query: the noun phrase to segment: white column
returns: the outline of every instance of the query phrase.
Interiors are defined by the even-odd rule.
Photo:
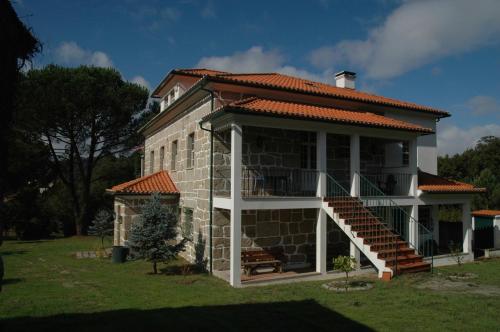
[[[141,153],[140,158],[140,175],[141,177],[145,175],[144,173],[144,169],[145,163],[144,153]]]
[[[242,144],[242,128],[235,124],[231,124],[231,196],[230,229],[230,284],[234,287],[241,287],[241,176]]]
[[[411,175],[411,184],[409,194],[409,196],[417,196],[418,184],[418,149],[417,138],[415,137],[409,141],[409,168]]]
[[[493,227],[494,235],[494,248],[496,249],[500,249],[500,216],[497,215],[493,220],[493,224],[494,228]]]
[[[327,160],[326,137],[326,132],[322,131],[317,133],[316,153],[317,159],[318,182],[317,189],[317,197],[326,197],[327,180],[326,176],[327,168]]]
[[[318,212],[318,217],[316,227],[316,272],[323,274],[326,274],[327,245],[327,216],[324,210],[321,207]],[[317,138],[316,149],[318,177],[317,194],[318,197],[326,197],[327,179],[326,177],[327,167],[326,132],[322,131],[317,133]]]
[[[327,244],[327,216],[325,211],[320,207],[318,214],[318,218],[316,228],[316,272],[323,274],[326,274]]]
[[[359,176],[360,168],[360,138],[359,134],[355,133],[350,136],[350,164],[351,192],[351,196],[356,196],[357,198],[360,194],[360,180]]]
[[[419,245],[418,244],[418,217],[419,219],[418,212],[418,205],[414,205],[412,206],[411,215],[412,219],[411,217],[409,224],[409,237],[410,243],[414,248],[418,250]]]
[[[361,254],[359,249],[355,246],[354,242],[351,241],[350,244],[350,256],[354,258],[356,261],[356,270],[359,270],[361,266],[360,264]]]
[[[466,253],[472,253],[472,223],[471,214],[470,201],[468,201],[462,205],[462,213],[463,235],[463,252]]]

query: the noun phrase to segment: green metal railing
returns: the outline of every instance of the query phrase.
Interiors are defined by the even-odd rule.
[[[375,215],[371,209],[365,207],[360,199],[352,196],[345,188],[330,175],[326,173],[327,179],[327,199],[335,205],[334,212],[339,213],[340,218],[349,220],[352,229],[357,232],[357,236],[361,236],[365,243],[379,247],[377,251],[390,251],[395,254],[389,253],[381,259],[385,260],[387,265],[397,270],[397,260],[399,247],[401,243],[400,237],[385,223],[379,217]]]
[[[380,220],[399,235],[415,249],[418,254],[427,257],[431,257],[431,268],[433,264],[434,245],[433,232],[428,229],[416,220],[402,207],[396,203],[389,197],[385,194],[374,184],[363,175],[359,174],[360,180],[360,187],[361,199],[366,207],[372,211],[374,215],[378,216]]]

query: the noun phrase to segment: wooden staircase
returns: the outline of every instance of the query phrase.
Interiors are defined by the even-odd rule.
[[[376,258],[378,265],[373,262],[375,266],[380,266],[380,260],[385,261],[385,267],[392,270],[392,275],[398,275],[406,273],[427,272],[431,270],[431,264],[424,261],[422,256],[418,254],[406,241],[402,240],[400,236],[391,230],[375,216],[369,209],[364,206],[362,201],[356,197],[344,196],[342,197],[333,197],[325,198],[324,201],[332,211],[327,214],[335,216],[334,219],[338,218],[337,222],[341,222],[344,227],[350,232],[349,237],[352,238],[362,239],[357,243],[362,245],[357,247],[369,258]],[[369,249],[370,253],[364,252]]]

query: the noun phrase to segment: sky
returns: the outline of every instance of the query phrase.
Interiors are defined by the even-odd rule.
[[[334,74],[342,69],[357,72],[356,89],[363,91],[434,107],[448,111],[453,115],[438,122],[438,150],[440,155],[457,153],[474,146],[480,137],[488,135],[500,136],[500,0],[422,0],[418,1],[386,0],[284,0],[220,1],[214,0],[124,0],[118,1],[12,0],[19,16],[42,42],[44,51],[34,59],[32,67],[40,67],[52,63],[67,66],[90,65],[116,68],[125,79],[154,89],[168,72],[175,68],[202,67],[237,72],[278,72],[334,84]]]

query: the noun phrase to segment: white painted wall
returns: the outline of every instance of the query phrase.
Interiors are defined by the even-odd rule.
[[[432,134],[418,137],[417,142],[418,159],[417,164],[422,171],[437,175],[437,141],[436,134]],[[420,125],[432,129],[436,132],[436,119],[432,116],[421,114],[417,112],[412,112],[415,114],[409,114],[409,112],[399,111],[387,111],[384,115],[397,119]]]

